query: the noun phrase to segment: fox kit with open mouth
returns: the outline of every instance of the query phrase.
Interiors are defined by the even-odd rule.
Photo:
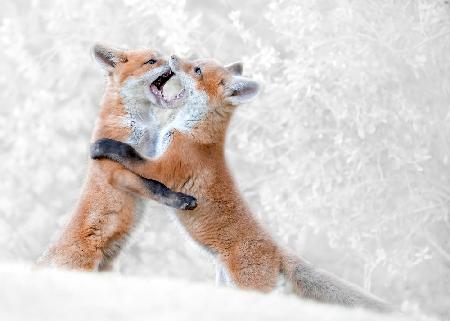
[[[257,94],[259,86],[256,82],[242,76],[242,65],[238,63],[224,67],[211,60],[202,60],[191,62],[172,56],[169,63],[172,70],[179,78],[184,88],[176,98],[184,103],[169,127],[162,130],[155,158],[146,158],[129,145],[115,140],[103,139],[96,142],[91,148],[91,156],[97,159],[106,158],[117,161],[134,173],[144,177],[160,180],[172,188],[197,196],[198,206],[193,212],[177,211],[176,215],[182,225],[194,240],[215,255],[223,268],[219,276],[221,280],[244,289],[254,289],[267,292],[276,288],[279,278],[283,278],[295,293],[301,296],[324,302],[353,306],[361,306],[379,310],[389,310],[389,306],[379,299],[327,273],[314,268],[296,255],[289,253],[276,244],[270,235],[256,219],[247,206],[236,187],[225,160],[224,147],[226,133],[231,117],[236,106],[249,101]]]
[[[108,160],[90,161],[87,177],[82,193],[71,219],[56,243],[51,246],[38,261],[38,265],[52,265],[65,268],[89,270],[110,268],[111,261],[118,253],[125,237],[127,236],[139,215],[137,203],[138,195],[181,210],[190,210],[196,207],[196,198],[182,193],[174,192],[158,181],[143,178],[127,170],[120,164]],[[155,150],[157,133],[160,129],[153,108],[157,106],[164,108],[175,108],[176,99],[171,100],[164,96],[163,87],[173,74],[166,61],[154,50],[133,50],[123,51],[96,45],[93,49],[93,55],[107,73],[107,82],[99,116],[92,138],[94,140],[104,137],[125,141],[145,155],[152,155]]]

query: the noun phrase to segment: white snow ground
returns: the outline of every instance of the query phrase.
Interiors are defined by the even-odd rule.
[[[338,320],[353,321],[359,320],[372,321],[407,320],[400,315],[381,315],[358,309],[351,309],[321,304],[279,294],[266,295],[226,288],[220,288],[208,283],[197,283],[174,279],[124,276],[116,273],[85,273],[33,268],[28,265],[7,263],[0,265],[0,320],[8,321],[23,320],[67,321],[100,320],[153,320],[157,321],[174,320],[216,320],[244,320],[248,321],[281,320],[323,321],[327,320],[340,321]]]

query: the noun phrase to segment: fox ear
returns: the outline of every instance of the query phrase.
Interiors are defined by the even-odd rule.
[[[259,84],[255,81],[251,80],[251,79],[240,76],[233,76],[231,81],[226,87],[226,92],[225,90],[226,97],[226,101],[233,105],[238,105],[244,103],[250,102],[259,92]]]
[[[107,47],[103,45],[99,44],[95,44],[92,48],[92,53],[95,59],[100,66],[104,69],[110,72],[114,69],[117,64],[121,62],[126,62],[127,60],[124,52],[118,49]]]
[[[238,76],[242,75],[243,71],[243,66],[242,62],[235,62],[230,64],[226,66],[225,65],[225,70],[226,69],[234,75]]]

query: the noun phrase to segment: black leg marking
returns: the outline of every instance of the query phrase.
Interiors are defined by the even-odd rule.
[[[187,210],[194,210],[197,206],[197,202],[195,197],[187,195],[183,193],[179,192],[175,192],[170,189],[159,181],[143,178],[141,178],[149,192],[160,197],[160,202],[164,204],[178,209]]]
[[[106,158],[122,163],[126,161],[142,161],[143,159],[137,151],[131,146],[125,143],[111,139],[103,138],[105,139],[98,139],[95,143],[91,145],[91,151],[90,149],[91,158],[96,159],[102,159]]]
[[[135,162],[144,161],[144,158],[131,146],[125,143],[111,139],[104,138],[98,140],[93,144],[91,146],[91,158],[96,159],[109,159],[124,164],[127,162]],[[194,197],[178,192],[173,191],[160,182],[154,180],[141,177],[149,193],[158,197],[160,202],[164,204],[178,209],[187,210],[194,210],[197,206],[197,202]]]

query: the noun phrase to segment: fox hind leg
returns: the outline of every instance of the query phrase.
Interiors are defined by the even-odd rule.
[[[235,286],[229,275],[226,269],[219,259],[215,259],[215,271],[216,275],[215,276],[215,280],[216,286],[227,286],[231,287]]]

